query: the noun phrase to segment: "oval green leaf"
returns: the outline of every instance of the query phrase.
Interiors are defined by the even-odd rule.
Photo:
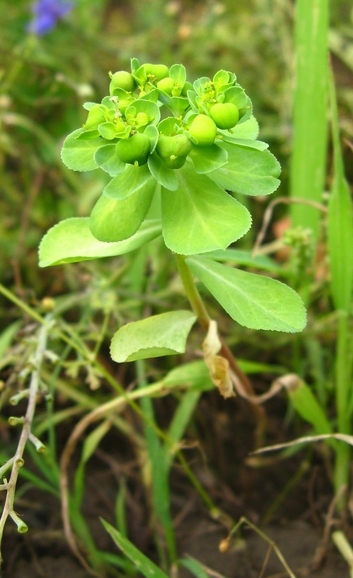
[[[215,262],[209,258],[195,256],[187,259],[186,261],[192,271],[234,320],[243,326],[253,329],[259,329],[289,332],[298,332],[305,328],[306,322],[306,312],[302,300],[296,292],[281,282],[268,277],[232,268]]]
[[[165,243],[170,250],[180,254],[189,255],[227,248],[229,244],[237,240],[247,232],[251,224],[251,217],[248,210],[206,176],[195,173],[192,166],[186,165],[177,171],[178,175],[179,186],[177,190],[172,192],[162,188],[162,224]]]
[[[100,241],[107,242],[116,242],[125,240],[134,235],[141,225],[146,215],[151,204],[155,188],[151,186],[137,190],[136,192],[125,199],[112,199],[102,194],[93,208],[90,218],[89,227],[94,237]]]
[[[178,188],[178,181],[175,170],[168,168],[166,165],[156,152],[155,152],[149,156],[148,161],[148,166],[152,174],[159,184],[169,190],[174,191]]]
[[[109,243],[98,241],[92,234],[89,228],[89,218],[70,218],[59,223],[49,230],[43,238],[39,248],[39,266],[44,267],[62,264],[115,256],[125,254],[138,248],[158,236],[161,232],[161,226],[160,221],[156,220],[145,221],[137,232],[127,240]]]
[[[207,147],[201,147],[193,145],[189,154],[189,155],[194,165],[196,173],[204,174],[215,170],[227,163],[228,155],[225,149],[215,144]]]
[[[125,164],[118,157],[116,153],[116,143],[112,144],[108,144],[101,147],[97,150],[94,156],[96,162],[99,167],[113,177],[119,174],[125,170]]]
[[[105,144],[103,139],[99,137],[86,139],[78,138],[86,132],[82,129],[77,129],[65,138],[61,152],[61,156],[62,160],[67,167],[75,171],[89,171],[99,168],[95,159],[95,154],[98,149]]]
[[[139,321],[130,323],[120,328],[115,334],[112,340],[110,351],[112,359],[117,362],[134,361],[140,359],[152,358],[185,352],[186,340],[192,326],[196,320],[196,316],[189,311],[181,310],[159,314]]]
[[[267,150],[258,150],[234,144],[222,143],[221,145],[228,153],[228,163],[209,174],[209,177],[220,186],[233,192],[256,196],[267,195],[273,193],[278,187],[280,183],[278,179],[281,170],[278,162],[274,156]]]
[[[104,189],[102,194],[111,199],[118,199],[122,200],[125,199],[139,191],[145,191],[146,195],[150,194],[150,190],[154,191],[157,185],[156,181],[148,169],[147,165],[140,166],[130,165],[126,165],[125,170],[112,179]]]

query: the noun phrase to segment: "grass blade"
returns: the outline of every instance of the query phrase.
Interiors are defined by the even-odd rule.
[[[296,28],[295,32],[296,54],[296,81],[293,117],[294,125],[293,148],[291,170],[291,196],[299,198],[309,199],[320,203],[324,185],[327,136],[327,61],[328,13],[329,4],[328,0],[297,0],[296,7]],[[306,205],[294,204],[290,207],[293,227],[300,226],[313,230],[313,238],[317,237],[320,215],[316,209]]]

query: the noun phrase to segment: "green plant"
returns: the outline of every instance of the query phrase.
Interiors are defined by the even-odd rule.
[[[353,376],[352,370],[351,333],[353,279],[353,220],[352,203],[345,174],[340,139],[335,83],[328,61],[330,4],[328,0],[320,2],[316,0],[298,0],[296,7],[295,47],[297,56],[296,67],[296,81],[294,95],[294,131],[291,171],[291,195],[297,202],[291,205],[292,226],[301,228],[311,239],[311,254],[302,259],[301,276],[296,285],[307,303],[310,298],[310,290],[320,249],[324,246],[329,263],[330,276],[329,291],[332,308],[337,316],[337,344],[332,365],[333,394],[336,424],[328,418],[329,412],[328,403],[331,399],[327,379],[321,391],[318,385],[314,384],[313,392],[304,384],[291,395],[296,409],[313,427],[317,434],[337,432],[352,435],[351,423],[353,407],[351,391]],[[330,444],[335,450],[335,460],[333,485],[336,493],[341,492],[343,487],[351,485],[350,464],[351,449],[347,443],[336,443],[331,440]],[[331,132],[333,148],[332,179],[327,207],[324,198],[325,180],[327,173],[328,110],[331,114]],[[323,228],[320,217],[324,210],[328,214]],[[323,211],[319,211],[320,204]]]
[[[305,309],[298,295],[284,284],[267,276],[248,272],[222,263],[233,259],[235,252],[227,247],[245,235],[251,224],[251,216],[247,208],[236,199],[235,195],[268,195],[277,189],[280,166],[265,144],[257,140],[258,126],[253,114],[250,100],[232,72],[220,70],[212,78],[202,77],[191,84],[187,79],[185,66],[178,64],[172,66],[141,64],[133,58],[130,72],[120,71],[111,75],[110,94],[99,103],[86,103],[87,122],[67,137],[62,148],[62,159],[69,168],[78,171],[103,170],[110,178],[89,217],[67,219],[54,226],[43,238],[39,251],[41,267],[125,254],[140,248],[142,259],[161,235],[166,249],[172,253],[192,311],[180,310],[159,313],[123,326],[114,335],[111,344],[111,357],[118,362],[135,361],[140,384],[146,392],[149,388],[145,380],[144,359],[183,353],[188,335],[196,319],[208,334],[204,344],[206,364],[213,382],[224,397],[232,397],[239,378],[251,390],[250,385],[222,338],[218,335],[217,326],[211,319],[195,282],[194,275],[235,321],[248,328],[293,332],[302,331],[306,322]],[[168,444],[162,445],[149,395],[141,395],[141,406],[145,419],[146,437],[152,471],[159,473],[152,477],[154,512],[164,528],[170,561],[177,560],[168,500],[168,478],[171,462]],[[169,443],[180,439],[199,396],[190,390],[176,413],[168,437]],[[143,281],[140,275],[138,283],[143,292]]]

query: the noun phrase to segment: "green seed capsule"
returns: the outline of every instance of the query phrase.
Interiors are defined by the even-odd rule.
[[[210,116],[216,124],[218,128],[223,129],[229,129],[234,127],[237,123],[239,119],[239,113],[238,109],[235,104],[228,102],[230,103],[217,103],[211,107],[209,112]]]
[[[166,77],[157,82],[157,88],[170,95],[171,95],[175,84],[173,79],[169,77]]]
[[[187,156],[191,149],[191,143],[186,134],[179,134],[172,136],[160,136],[157,144],[156,151],[160,157],[164,160],[165,164],[170,168],[175,169],[181,168],[185,163]]]
[[[148,76],[154,76],[156,81],[159,81],[168,76],[169,72],[169,70],[167,66],[163,64],[150,64],[148,63],[144,65],[144,67],[145,71]]]
[[[118,71],[112,75],[111,80],[111,90],[119,88],[123,89],[127,92],[131,92],[135,87],[135,80],[129,72],[125,71]]]
[[[119,159],[123,162],[130,164],[134,164],[136,163],[140,166],[146,163],[150,152],[151,146],[150,139],[145,135],[140,133],[136,133],[135,135],[126,139],[122,139],[118,141],[116,148],[117,155]]]
[[[217,127],[214,121],[208,115],[204,114],[198,114],[193,120],[189,128],[189,132],[191,139],[196,145],[201,146],[210,146],[214,142],[217,132]]]
[[[138,112],[135,118],[136,125],[139,127],[144,126],[146,126],[149,122],[149,118],[146,112]]]

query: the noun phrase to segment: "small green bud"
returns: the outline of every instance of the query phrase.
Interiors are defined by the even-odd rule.
[[[111,81],[110,88],[112,92],[115,89],[120,88],[126,91],[126,92],[130,92],[134,90],[135,86],[135,81],[130,72],[124,71],[119,71],[111,75]]]
[[[119,111],[123,114],[125,113],[125,111],[130,105],[132,101],[127,99],[119,99],[118,104]]]
[[[198,114],[193,120],[189,128],[189,132],[191,140],[198,146],[210,146],[214,142],[217,132],[217,127],[214,121],[208,115],[204,114]]]
[[[146,163],[150,152],[151,147],[151,143],[149,138],[145,135],[141,133],[136,133],[136,134],[126,139],[119,140],[116,146],[116,152],[119,159],[123,162],[130,164],[134,164],[136,163],[140,166]]]
[[[135,118],[135,122],[137,127],[146,126],[149,122],[149,118],[146,112],[138,112]]]
[[[211,107],[209,112],[210,116],[216,124],[218,128],[223,129],[230,129],[234,127],[237,123],[239,119],[239,113],[238,109],[235,104],[229,102],[227,103],[217,103]]]
[[[157,144],[156,151],[160,157],[164,160],[165,164],[170,168],[175,169],[181,168],[185,163],[187,156],[191,149],[191,142],[186,134],[179,134],[172,136],[166,136],[162,135],[160,136]]]

